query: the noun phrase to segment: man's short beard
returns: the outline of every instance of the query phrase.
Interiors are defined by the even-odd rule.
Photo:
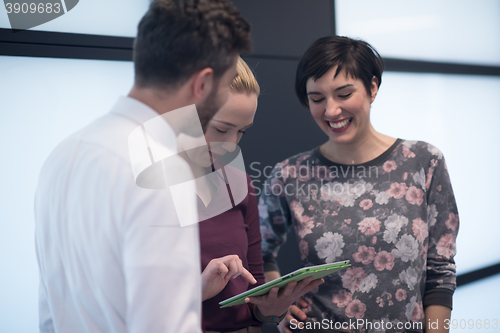
[[[209,121],[211,120],[217,111],[221,108],[223,104],[218,101],[218,95],[219,89],[220,77],[218,78],[214,78],[214,85],[210,93],[204,102],[200,104],[196,105],[196,106],[203,132],[205,132]]]

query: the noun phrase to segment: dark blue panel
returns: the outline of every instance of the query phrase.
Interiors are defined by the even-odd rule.
[[[254,38],[254,54],[286,56],[301,56],[308,46],[315,40],[321,37],[332,34],[333,29],[333,19],[331,19],[332,7],[332,1],[328,0],[316,0],[312,1],[296,0],[254,0],[250,1],[246,0],[234,0],[233,2],[244,16],[252,25],[252,31]]]

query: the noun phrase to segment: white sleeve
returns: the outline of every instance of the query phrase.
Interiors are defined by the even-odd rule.
[[[36,256],[39,269],[39,278],[38,301],[38,309],[39,317],[38,324],[40,333],[53,333],[55,332],[52,315],[48,301],[47,291],[45,285],[43,278],[43,275],[41,270],[42,264],[39,254],[39,247],[38,239],[39,235],[35,232],[35,244]]]
[[[144,189],[133,184],[123,197],[125,201],[125,226],[123,234],[123,266],[126,284],[127,312],[126,324],[129,333],[163,333],[167,332],[178,333],[193,333],[201,332],[201,288],[199,242],[198,224],[185,227],[180,226],[169,189],[158,190]],[[185,208],[196,211],[196,203],[194,194],[191,202],[185,202]]]
[[[39,317],[39,333],[53,333],[55,332],[53,324],[53,320],[52,317],[47,298],[47,295],[44,284],[40,277],[39,290],[39,299],[38,303]]]

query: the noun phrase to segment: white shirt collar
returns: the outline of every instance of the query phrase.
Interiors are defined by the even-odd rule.
[[[159,115],[157,112],[145,104],[133,98],[126,96],[120,96],[114,106],[111,108],[110,113],[116,114],[131,120],[140,125],[155,117]]]
[[[158,143],[176,152],[177,150],[177,139],[175,133],[171,127],[155,110],[136,99],[126,96],[120,96],[115,105],[111,108],[110,113],[129,119],[139,126],[142,125],[156,117],[163,120],[156,120],[154,124],[161,125],[160,128],[156,127],[154,131],[150,130],[148,132]]]

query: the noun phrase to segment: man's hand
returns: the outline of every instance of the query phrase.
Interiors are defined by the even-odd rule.
[[[313,277],[308,277],[300,282],[292,281],[288,283],[284,289],[280,291],[278,287],[272,288],[268,294],[257,297],[247,297],[244,302],[255,304],[258,308],[260,313],[264,316],[280,316],[287,311],[290,305],[294,303],[296,299],[318,287],[325,280],[319,279],[313,281]],[[299,308],[299,311],[303,312]]]
[[[202,282],[202,302],[213,297],[222,291],[231,278],[235,278],[241,275],[252,284],[258,283],[257,282],[250,272],[243,267],[241,259],[236,255],[229,255],[221,258],[212,259],[201,274]]]

